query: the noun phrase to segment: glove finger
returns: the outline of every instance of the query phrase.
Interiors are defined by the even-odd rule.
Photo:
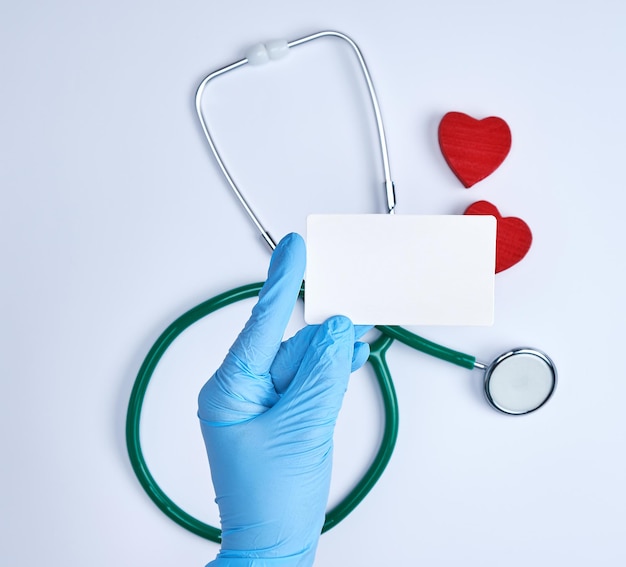
[[[351,371],[354,347],[354,327],[347,317],[337,316],[329,319],[318,328],[291,383],[275,407],[276,410],[280,404],[289,406],[283,409],[285,417],[294,417],[296,428],[317,423],[334,424],[341,405]]]
[[[283,342],[271,366],[270,372],[275,389],[278,394],[282,394],[287,388],[291,382],[301,364],[305,354],[318,330],[319,325],[311,325],[303,328],[295,335],[288,340]]]
[[[354,372],[363,366],[367,362],[370,352],[370,347],[368,343],[356,342],[354,345],[354,350],[352,360],[351,372]]]
[[[298,234],[292,233],[283,238],[273,253],[268,272],[268,277],[259,294],[259,299],[253,310],[250,318],[230,350],[225,363],[233,362],[244,374],[248,373],[254,376],[268,374],[272,363],[278,351],[301,287],[305,265],[305,247],[303,239]]]
[[[359,339],[365,335],[368,332],[374,328],[372,325],[354,325],[355,337],[355,339]]]
[[[276,393],[283,394],[289,386],[300,366],[306,352],[319,328],[319,325],[312,325],[302,328],[298,333],[282,344],[272,364],[270,372]],[[365,364],[369,355],[369,344],[357,342],[354,346],[351,371],[355,371]],[[355,327],[355,338],[358,338],[372,327]]]

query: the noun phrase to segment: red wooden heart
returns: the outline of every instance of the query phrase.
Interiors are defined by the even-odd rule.
[[[505,270],[522,260],[530,248],[532,241],[532,234],[529,227],[522,219],[515,217],[502,217],[497,208],[492,204],[486,201],[478,201],[469,206],[463,214],[470,215],[491,215],[495,217],[497,221],[496,246],[496,261],[495,272],[497,273]]]
[[[444,157],[449,166],[466,188],[470,187],[490,175],[503,161],[508,154],[511,146],[511,133],[507,124],[503,119],[496,117],[490,117],[478,120],[459,112],[450,112],[445,114],[440,123],[438,133],[440,147]]]

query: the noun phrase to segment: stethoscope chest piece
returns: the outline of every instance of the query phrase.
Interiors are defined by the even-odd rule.
[[[557,384],[557,373],[555,365],[545,353],[532,348],[519,348],[503,354],[496,359],[485,369],[484,384],[484,389],[487,400],[495,409],[510,415],[522,415],[535,411],[545,404],[553,394]]]

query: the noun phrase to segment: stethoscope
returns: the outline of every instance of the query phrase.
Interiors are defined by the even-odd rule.
[[[533,348],[517,348],[504,353],[488,364],[477,361],[475,357],[451,349],[427,340],[401,327],[393,326],[377,326],[380,336],[370,344],[369,362],[373,368],[383,401],[385,418],[383,435],[375,459],[361,479],[344,499],[326,514],[323,532],[328,530],[344,519],[363,499],[380,478],[392,455],[398,434],[398,403],[386,356],[389,347],[396,340],[422,352],[470,370],[478,369],[483,371],[483,390],[488,403],[499,412],[510,415],[524,415],[537,410],[549,400],[557,386],[557,372],[554,363],[545,353]],[[189,310],[173,322],[160,336],[150,350],[139,371],[132,390],[127,416],[126,437],[129,456],[134,470],[141,484],[150,497],[165,514],[190,531],[215,542],[220,542],[220,530],[197,519],[183,510],[166,495],[156,482],[148,468],[142,452],[140,440],[140,421],[142,406],[150,380],[162,356],[179,335],[196,322],[219,309],[239,301],[255,297],[262,287],[262,282],[239,287],[212,298]],[[375,116],[381,153],[388,214],[394,214],[396,202],[394,185],[391,179],[386,140],[379,105],[370,74],[362,54],[355,42],[344,34],[334,31],[323,31],[290,42],[279,40],[256,45],[247,52],[246,57],[219,69],[205,77],[198,87],[196,95],[196,110],[204,133],[213,154],[228,184],[269,247],[274,250],[276,244],[243,196],[223,162],[208,128],[201,104],[207,84],[216,77],[248,64],[257,65],[286,56],[291,48],[325,37],[339,38],[347,43],[355,53],[366,83]]]

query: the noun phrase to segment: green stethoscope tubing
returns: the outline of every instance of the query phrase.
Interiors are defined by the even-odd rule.
[[[131,392],[126,421],[126,440],[129,457],[134,471],[142,487],[160,510],[182,527],[202,537],[217,543],[221,541],[221,530],[197,519],[178,506],[160,487],[149,470],[142,451],[140,437],[140,424],[142,408],[148,386],[161,357],[176,338],[192,325],[204,317],[230,304],[257,296],[262,286],[262,282],[242,286],[216,296],[196,306],[179,317],[161,334],[148,353],[141,366]],[[389,326],[377,326],[382,334],[371,344],[368,362],[372,365],[381,394],[384,408],[384,427],[379,449],[372,463],[362,478],[343,500],[326,514],[322,532],[329,530],[347,517],[369,492],[379,479],[388,464],[394,449],[398,433],[399,421],[398,401],[389,368],[386,361],[386,353],[393,341],[397,340],[425,353],[469,369],[475,368],[475,358],[436,344],[412,333],[401,327]]]

